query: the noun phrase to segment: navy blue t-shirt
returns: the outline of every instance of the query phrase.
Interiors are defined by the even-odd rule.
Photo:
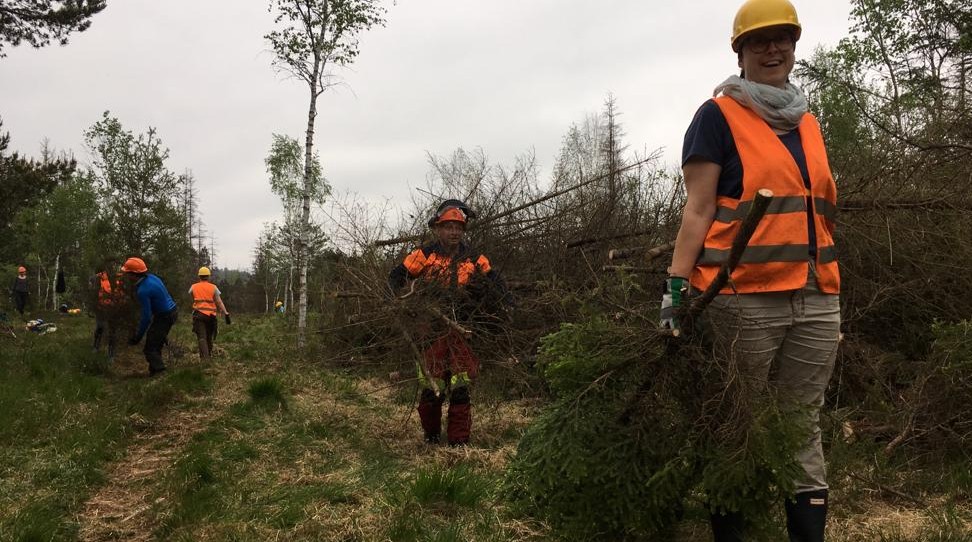
[[[717,187],[717,195],[737,199],[741,198],[743,191],[743,166],[726,118],[715,101],[710,99],[699,108],[685,134],[682,153],[682,163],[683,167],[691,158],[699,159],[720,165],[721,169]],[[794,130],[778,136],[797,164],[806,188],[810,189],[810,180],[799,130]],[[816,250],[816,242],[815,227],[812,214],[812,196],[807,197],[807,213],[809,237],[809,251],[811,258],[815,258]]]

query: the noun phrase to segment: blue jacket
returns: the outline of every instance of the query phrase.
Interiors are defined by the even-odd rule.
[[[176,304],[168,292],[162,280],[153,274],[148,273],[136,283],[136,295],[141,307],[141,317],[136,337],[140,339],[146,332],[154,315],[165,314],[170,312],[176,308]]]

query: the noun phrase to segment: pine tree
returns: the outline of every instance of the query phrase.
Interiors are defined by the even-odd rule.
[[[106,8],[107,0],[6,0],[0,4],[0,58],[6,56],[4,45],[16,46],[24,42],[36,48],[46,46],[54,39],[64,46],[68,41],[68,35],[73,32],[83,32],[89,28],[93,16]]]

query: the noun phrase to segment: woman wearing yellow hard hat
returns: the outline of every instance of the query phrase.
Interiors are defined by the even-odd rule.
[[[809,437],[795,458],[804,469],[794,496],[785,503],[790,541],[823,541],[828,493],[818,418],[835,360],[840,333],[839,276],[833,239],[836,192],[819,125],[808,111],[805,94],[788,80],[794,65],[794,49],[803,32],[794,7],[788,0],[748,0],[738,9],[733,26],[731,45],[741,71],[715,86],[714,97],[700,106],[685,135],[682,162],[687,197],[663,299],[662,325],[677,328],[677,310],[686,292],[703,290],[712,282],[758,189],[769,188],[775,197],[731,277],[731,283],[710,305],[707,313],[721,360],[738,370],[747,390],[767,389],[784,399],[802,405],[801,412],[808,412]],[[746,519],[736,514],[713,513],[712,526],[716,541],[746,540]]]

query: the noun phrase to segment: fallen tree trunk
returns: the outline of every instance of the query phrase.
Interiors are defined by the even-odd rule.
[[[480,227],[510,215],[591,184],[653,161],[655,157],[649,157],[615,170],[550,193],[492,216],[483,218],[474,223],[474,227]],[[372,245],[378,247],[399,244],[419,239],[421,235],[411,235],[376,241]]]

